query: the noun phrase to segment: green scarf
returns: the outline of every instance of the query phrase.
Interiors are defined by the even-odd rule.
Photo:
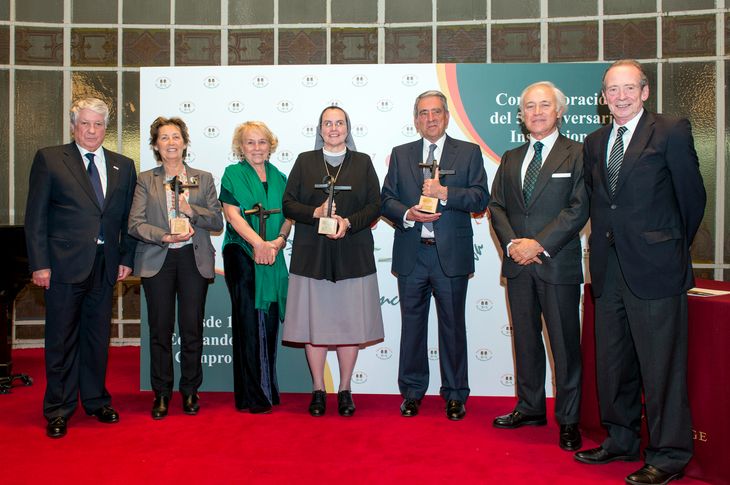
[[[266,178],[269,191],[266,191],[258,175],[248,162],[244,160],[225,169],[221,184],[238,202],[242,216],[257,233],[259,228],[259,215],[243,215],[244,210],[252,209],[256,203],[260,203],[265,210],[281,209],[286,183],[286,176],[269,162],[265,162]],[[268,313],[270,303],[278,303],[280,320],[284,320],[288,282],[288,274],[282,250],[278,252],[273,265],[265,265],[255,264],[255,308]],[[253,248],[228,223],[224,239],[224,246],[230,243],[238,244],[253,260]],[[269,215],[265,222],[267,240],[271,240],[278,234],[285,219],[282,212]]]

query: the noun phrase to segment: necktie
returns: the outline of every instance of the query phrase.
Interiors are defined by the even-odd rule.
[[[618,177],[624,155],[624,149],[623,136],[627,129],[624,125],[618,128],[615,141],[610,153],[608,163],[608,178],[612,197],[613,196],[617,187]]]
[[[526,205],[530,201],[542,164],[542,149],[544,144],[539,141],[534,143],[534,155],[527,168],[523,184],[523,195]]]
[[[435,150],[437,147],[436,143],[429,146],[429,152],[425,163],[428,164],[433,162],[435,158]],[[424,167],[423,170],[424,179],[432,178],[433,175],[431,169],[427,167]],[[423,225],[429,232],[433,232],[433,223],[429,222],[425,222]]]
[[[99,173],[94,161],[95,154],[90,152],[84,156],[89,160],[87,171],[98,202],[99,206],[103,208],[104,202],[104,196]],[[103,241],[103,225],[100,224],[98,237],[99,241]]]

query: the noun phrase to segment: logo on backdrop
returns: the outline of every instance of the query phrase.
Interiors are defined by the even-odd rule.
[[[191,101],[184,101],[179,104],[179,110],[181,113],[188,114],[194,112],[196,108],[194,103]]]
[[[490,311],[493,307],[493,305],[492,301],[487,298],[482,298],[477,300],[476,304],[476,308],[480,311],[485,311],[483,312]]]
[[[284,149],[277,152],[278,153],[277,157],[280,162],[284,163],[288,163],[292,161],[293,159],[293,153],[289,150]]]
[[[163,77],[158,77],[155,81],[155,86],[159,89],[167,89],[172,86],[172,83],[170,79],[166,77],[162,76]]]
[[[304,76],[303,77],[301,82],[303,86],[308,87],[313,87],[317,85],[318,83],[318,77],[312,74],[309,74]]]
[[[243,111],[244,109],[244,105],[241,101],[237,100],[232,100],[228,105],[228,111],[232,113],[239,113]]]
[[[186,154],[185,161],[186,163],[191,164],[196,160],[196,157],[195,152],[192,151],[188,149]]]
[[[312,125],[306,125],[302,128],[301,132],[303,136],[311,138],[312,137],[316,136],[316,132],[317,132],[316,126]]]
[[[361,125],[356,125],[352,128],[352,132],[353,136],[358,137],[362,137],[367,135],[368,133],[368,129],[366,125],[360,124]]]
[[[287,100],[282,100],[278,102],[276,106],[277,110],[283,113],[287,113],[293,110],[293,104],[291,101]]]
[[[252,78],[252,84],[253,86],[258,88],[262,88],[266,87],[269,83],[269,81],[267,77],[262,75],[257,75]]]
[[[475,354],[477,359],[481,361],[486,361],[491,360],[493,356],[493,352],[490,349],[484,348],[480,349],[478,349]]]
[[[227,160],[232,163],[236,163],[240,161],[239,157],[233,152],[232,151],[228,153]]]
[[[401,132],[404,136],[409,137],[413,137],[418,135],[417,129],[411,124],[407,124],[409,125],[404,125],[401,130]]]
[[[366,382],[367,382],[368,378],[367,374],[365,372],[358,370],[357,370],[353,372],[352,381],[353,383],[358,384],[362,384]]]
[[[511,337],[513,332],[512,327],[510,324],[506,324],[501,327],[500,331],[503,335],[507,337]]]
[[[500,382],[503,386],[507,387],[511,387],[514,386],[514,378],[513,374],[503,374],[500,378]]]
[[[430,360],[435,361],[439,359],[439,353],[438,348],[433,347],[435,348],[429,348],[427,352],[428,358]]]
[[[211,125],[204,128],[203,133],[205,137],[210,138],[217,138],[220,134],[220,130],[218,127],[214,126]]]
[[[390,359],[393,355],[393,351],[390,348],[386,347],[380,347],[376,349],[375,348],[375,353],[376,357],[382,360],[386,360]]]
[[[378,100],[376,106],[379,111],[384,112],[388,112],[392,110],[394,106],[394,103],[390,100],[385,98],[383,99]]]
[[[362,87],[368,84],[368,79],[365,75],[361,74],[359,74],[352,77],[352,84],[356,87]]]
[[[220,80],[215,76],[209,75],[211,76],[206,76],[203,82],[203,84],[206,88],[213,89],[217,88],[220,84]]]
[[[418,76],[414,74],[407,74],[402,77],[402,84],[409,87],[415,86],[418,82]]]

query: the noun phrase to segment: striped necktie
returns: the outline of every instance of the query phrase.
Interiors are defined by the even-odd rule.
[[[612,196],[614,195],[617,187],[618,177],[624,156],[624,149],[623,136],[627,129],[624,125],[618,128],[615,141],[610,153],[607,166],[610,191]]]

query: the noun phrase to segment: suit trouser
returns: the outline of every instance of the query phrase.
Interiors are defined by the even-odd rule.
[[[55,417],[71,417],[77,405],[79,397],[86,412],[90,413],[111,402],[111,397],[105,387],[105,379],[111,323],[113,286],[107,279],[103,244],[99,245],[91,272],[84,282],[76,284],[59,283],[51,278],[50,288],[45,291],[46,313],[45,339],[46,389],[44,399],[44,415],[49,419]]]
[[[417,260],[413,271],[407,276],[398,275],[398,285],[402,322],[398,383],[402,396],[411,399],[421,399],[427,391],[429,381],[428,342],[428,321],[431,294],[435,298],[438,322],[439,361],[441,376],[440,394],[447,400],[457,400],[465,402],[469,394],[465,316],[465,310],[468,276],[447,277],[441,268],[436,247],[431,245],[419,244]]]
[[[631,292],[623,276],[615,249],[609,249],[603,292],[596,300],[596,353],[599,400],[602,423],[608,428],[608,436],[601,446],[609,452],[624,454],[638,454],[640,446],[641,410],[641,394],[643,386],[649,442],[646,452],[646,463],[668,472],[679,472],[690,460],[693,448],[690,413],[686,383],[687,365],[687,294],[652,300],[639,299]]]
[[[556,388],[555,415],[559,424],[576,424],[579,420],[581,384],[580,320],[579,314],[580,288],[578,284],[557,285],[546,283],[537,275],[534,264],[525,267],[516,277],[507,280],[515,353],[518,403],[515,409],[527,415],[542,415],[546,414],[545,393],[546,356],[542,333],[542,316],[544,316],[553,357]]]
[[[197,268],[192,244],[176,249],[169,249],[161,269],[154,277],[141,278],[147,303],[150,336],[151,386],[154,392],[159,395],[170,396],[173,388],[172,338],[175,326],[175,303],[177,295],[178,326],[180,337],[180,364],[181,374],[179,382],[179,389],[182,394],[190,395],[197,391],[202,382],[203,319],[208,285],[208,280],[201,276]]]

